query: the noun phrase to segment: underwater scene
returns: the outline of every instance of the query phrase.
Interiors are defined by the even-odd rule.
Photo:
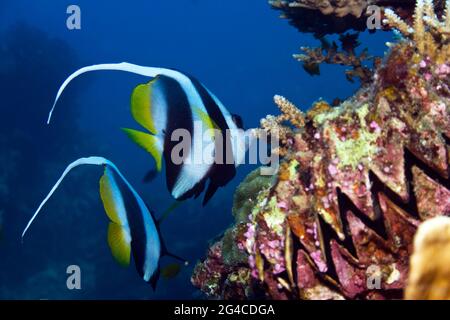
[[[109,1],[0,0],[0,300],[93,300],[100,299],[161,300],[309,300],[450,299],[450,0],[245,0],[157,0]]]

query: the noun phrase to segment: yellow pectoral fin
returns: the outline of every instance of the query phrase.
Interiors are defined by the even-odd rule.
[[[121,226],[113,222],[110,222],[108,228],[108,243],[112,254],[114,258],[120,265],[125,267],[130,265],[130,261],[131,251],[130,240],[126,230]]]
[[[161,172],[162,162],[162,144],[157,136],[151,135],[146,133],[131,129],[123,128],[122,130],[126,133],[128,137],[138,145],[151,154],[154,159],[156,163],[157,170]]]
[[[119,215],[117,209],[117,202],[116,204],[117,199],[115,198],[112,183],[116,183],[113,181],[111,181],[112,177],[108,175],[107,168],[104,173],[100,180],[100,194],[106,213],[110,220],[120,225]]]
[[[158,76],[147,84],[142,84],[137,86],[133,91],[131,98],[131,112],[134,119],[142,126],[154,134],[157,134],[157,132],[154,121],[152,117],[152,87],[154,83],[158,80]]]

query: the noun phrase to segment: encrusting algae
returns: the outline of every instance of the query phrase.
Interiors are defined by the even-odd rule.
[[[238,205],[245,209],[245,214],[240,213],[232,237],[223,238],[212,246],[205,261],[198,264],[192,278],[193,283],[211,297],[240,299],[251,298],[290,299],[377,299],[402,298],[408,276],[409,264],[415,232],[422,222],[435,216],[450,215],[449,167],[450,149],[450,101],[449,0],[443,17],[439,19],[434,13],[432,2],[419,0],[415,11],[414,26],[409,26],[391,12],[386,11],[386,23],[403,34],[405,38],[391,45],[383,63],[376,67],[371,82],[337,107],[332,107],[322,100],[318,102],[305,115],[286,99],[276,95],[275,100],[282,112],[281,116],[270,116],[261,122],[263,129],[269,132],[281,132],[279,154],[283,156],[277,173],[257,192],[251,191],[248,202],[240,201]],[[229,261],[224,263],[223,241],[232,240],[247,258],[246,263]],[[246,190],[245,185],[256,179],[254,173],[237,190]]]

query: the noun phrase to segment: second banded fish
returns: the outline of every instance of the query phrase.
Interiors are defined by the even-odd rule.
[[[60,185],[69,172],[75,168],[84,165],[92,165],[103,166],[104,171],[99,184],[100,194],[103,205],[109,220],[107,239],[114,259],[122,266],[128,266],[132,256],[139,275],[155,289],[160,275],[160,257],[165,256],[170,256],[187,264],[185,260],[169,252],[166,247],[159,229],[159,221],[155,219],[154,215],[140,196],[113,163],[107,159],[100,157],[79,158],[69,165],[46,197],[42,202],[28,223],[22,234],[22,239],[38,214]],[[174,264],[169,264],[166,271],[163,267],[162,273],[165,276],[174,273]]]

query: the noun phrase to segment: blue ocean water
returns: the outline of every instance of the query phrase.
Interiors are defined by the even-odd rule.
[[[101,172],[98,168],[81,168],[72,173],[41,214],[22,244],[20,234],[34,211],[67,164],[81,156],[102,155],[114,161],[156,213],[162,213],[173,201],[166,189],[164,177],[160,176],[150,184],[142,184],[142,178],[153,165],[152,159],[128,139],[118,128],[136,126],[129,112],[130,94],[135,86],[148,80],[142,77],[118,72],[107,72],[85,75],[71,84],[59,103],[51,127],[44,124],[59,85],[70,73],[85,65],[126,61],[142,65],[175,68],[196,76],[216,94],[231,112],[241,114],[246,128],[255,127],[265,115],[278,113],[273,101],[274,94],[282,94],[304,109],[320,98],[330,101],[337,97],[346,98],[358,88],[346,80],[343,67],[321,66],[321,77],[310,77],[292,57],[303,46],[320,44],[311,34],[302,34],[279,17],[279,12],[272,10],[265,0],[232,1],[220,0],[173,0],[94,1],[80,0],[73,2],[47,0],[0,0],[0,247],[0,299],[161,299],[202,298],[189,279],[196,261],[204,256],[210,241],[220,234],[233,220],[231,213],[233,193],[237,185],[254,166],[247,165],[239,168],[236,178],[225,188],[221,189],[204,209],[200,200],[188,200],[162,224],[162,233],[170,250],[191,261],[176,278],[168,280],[161,279],[155,292],[136,273],[133,266],[125,270],[113,262],[106,240],[107,221],[98,194],[98,182]],[[361,47],[368,47],[372,55],[382,55],[387,48],[384,44],[391,36],[383,31],[370,34],[360,34]],[[79,264],[82,274],[82,290],[68,290],[66,286],[66,267]],[[66,26],[68,4],[77,4],[81,10],[81,30],[69,30]]]

